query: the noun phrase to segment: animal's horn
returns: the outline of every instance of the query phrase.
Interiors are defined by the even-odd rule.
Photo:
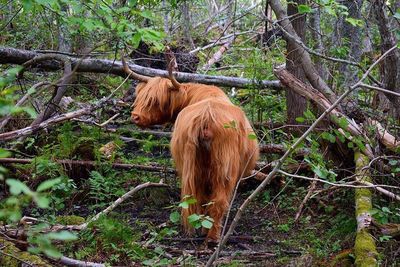
[[[168,73],[168,76],[172,83],[175,89],[179,89],[181,85],[176,79],[173,73],[173,70],[177,69],[177,64],[176,59],[170,47],[166,46],[166,57]]]
[[[142,82],[148,82],[150,78],[150,77],[139,74],[136,73],[131,70],[126,62],[124,58],[124,54],[123,56],[122,54],[121,59],[123,67],[123,69],[125,72],[126,73],[135,79],[136,79]]]

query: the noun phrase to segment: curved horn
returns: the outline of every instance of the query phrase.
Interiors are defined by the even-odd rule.
[[[131,76],[135,79],[136,79],[142,82],[148,82],[150,78],[150,77],[139,74],[136,73],[131,70],[126,62],[124,58],[124,54],[123,56],[122,54],[121,59],[123,67],[124,72]]]
[[[168,73],[168,77],[171,81],[175,89],[179,89],[181,85],[176,79],[173,73],[173,70],[177,68],[177,64],[176,59],[173,53],[169,47],[167,45],[166,50],[166,56]]]

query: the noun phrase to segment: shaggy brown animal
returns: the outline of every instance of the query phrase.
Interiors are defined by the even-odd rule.
[[[195,213],[208,215],[214,220],[212,228],[208,232],[206,241],[217,241],[220,237],[222,220],[227,210],[236,184],[240,178],[249,175],[254,168],[259,155],[258,144],[254,138],[249,137],[253,130],[243,111],[232,103],[223,91],[218,87],[207,85],[191,83],[179,84],[170,72],[170,79],[158,77],[151,78],[140,76],[134,76],[142,81],[136,88],[136,97],[132,114],[132,121],[141,127],[175,121],[171,144],[172,156],[175,162],[176,168],[181,179],[181,195],[182,199],[188,196],[195,198],[197,202],[182,210],[183,225],[187,233],[192,233],[193,229],[187,220],[188,216]],[[132,75],[138,75],[127,69],[128,65],[124,64],[126,71]]]

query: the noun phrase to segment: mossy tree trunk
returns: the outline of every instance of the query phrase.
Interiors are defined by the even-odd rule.
[[[355,265],[362,267],[377,266],[377,254],[375,242],[373,236],[369,233],[368,228],[371,222],[371,216],[370,212],[372,208],[372,193],[370,189],[366,188],[357,188],[355,192],[355,198],[356,208],[355,213],[357,221],[357,233],[354,247],[355,259]],[[355,154],[356,172],[356,179],[362,181],[371,183],[372,181],[369,170],[363,168],[369,165],[369,158],[358,150]]]

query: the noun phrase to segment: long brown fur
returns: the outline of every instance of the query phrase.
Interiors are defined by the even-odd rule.
[[[207,238],[215,241],[220,238],[221,225],[223,217],[226,212],[236,184],[240,177],[249,175],[254,167],[259,154],[257,141],[249,137],[253,130],[243,111],[238,107],[234,105],[220,88],[213,86],[191,83],[183,83],[178,90],[174,88],[170,80],[164,78],[156,77],[145,83],[139,84],[136,90],[137,95],[132,113],[132,120],[142,127],[169,122],[176,120],[171,142],[171,150],[181,181],[181,194],[182,198],[188,195],[193,197],[198,201],[182,211],[183,224],[186,231],[190,234],[193,230],[187,220],[188,216],[194,213],[207,215],[214,219],[214,224],[207,234]]]

